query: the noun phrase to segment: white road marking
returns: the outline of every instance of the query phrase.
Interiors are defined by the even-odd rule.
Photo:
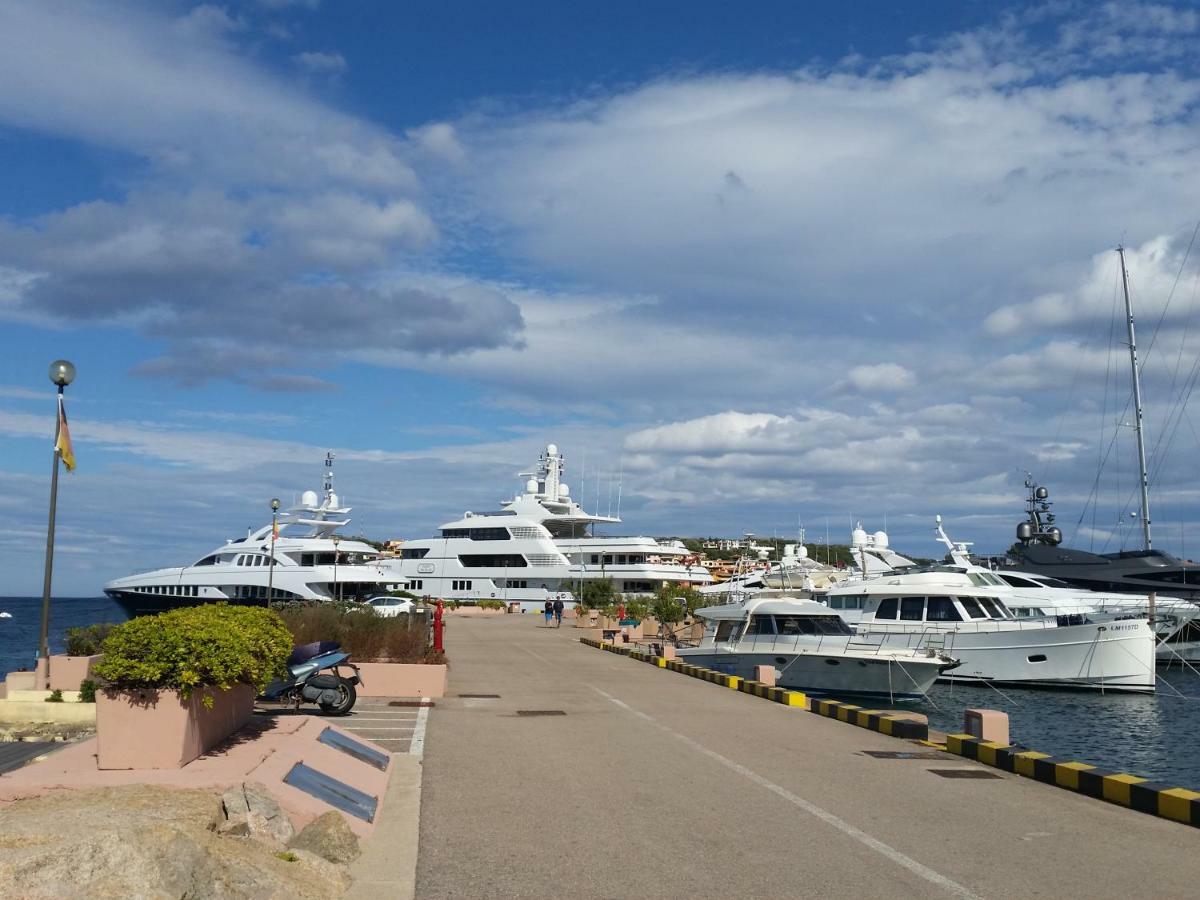
[[[423,751],[426,727],[429,713],[430,705],[422,705],[419,709],[414,733],[411,740],[409,754],[419,758],[423,756]]]
[[[640,718],[706,756],[782,798],[922,878],[955,895],[972,900],[982,900],[978,896],[960,884],[920,863],[842,819],[755,772],[659,722],[651,716],[632,707],[610,694],[593,686],[593,690],[624,710]]]

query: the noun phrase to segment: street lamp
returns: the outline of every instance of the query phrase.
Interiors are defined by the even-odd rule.
[[[341,598],[337,575],[338,553],[338,548],[341,538],[336,534],[332,536],[332,540],[334,547],[334,599],[340,602]]]
[[[271,546],[269,566],[268,601],[268,607],[273,601],[273,572],[275,565],[275,546],[278,535],[278,524],[277,519],[280,502],[279,498],[273,498],[270,503],[272,511],[272,527]]]
[[[62,449],[60,445],[61,431],[65,423],[62,402],[65,387],[74,381],[76,373],[74,365],[68,361],[59,359],[49,366],[49,378],[57,387],[55,442],[52,463],[52,472],[47,539],[45,559],[42,613],[40,633],[39,655],[45,666],[44,677],[48,677],[49,658],[48,635],[55,529],[59,461],[62,456]],[[67,461],[73,468],[73,462],[69,457]]]

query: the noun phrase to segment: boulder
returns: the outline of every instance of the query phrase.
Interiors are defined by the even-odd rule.
[[[341,895],[349,886],[348,868],[297,850],[294,861],[279,857],[278,848],[265,841],[231,839],[220,836],[208,828],[216,796],[208,791],[131,786],[80,791],[59,790],[47,795],[0,805],[0,896],[36,900],[70,897],[106,898],[188,898],[192,900],[283,898],[302,900],[322,900]]]
[[[307,851],[333,863],[348,864],[360,855],[359,841],[357,835],[352,831],[342,815],[335,811],[328,811],[304,827],[289,843],[290,849]]]
[[[265,787],[259,783],[243,783],[229,789],[222,795],[220,804],[212,824],[213,830],[222,835],[246,836],[278,844],[286,844],[295,834],[291,821]]]

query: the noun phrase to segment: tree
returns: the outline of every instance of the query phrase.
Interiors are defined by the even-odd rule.
[[[586,610],[602,609],[616,602],[619,598],[619,594],[615,591],[612,580],[608,578],[587,580],[583,584],[578,604]]]

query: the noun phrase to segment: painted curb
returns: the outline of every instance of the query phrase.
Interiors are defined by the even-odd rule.
[[[948,734],[946,740],[945,751],[1012,773],[1152,815],[1200,827],[1200,792],[1164,785],[1132,774],[1108,771],[1087,763],[1056,759],[1046,753],[983,741],[966,734]]]
[[[811,712],[898,738],[924,741],[928,739],[928,724],[899,716],[890,715],[885,711],[864,709],[855,705],[835,701],[812,699],[809,704]]]

